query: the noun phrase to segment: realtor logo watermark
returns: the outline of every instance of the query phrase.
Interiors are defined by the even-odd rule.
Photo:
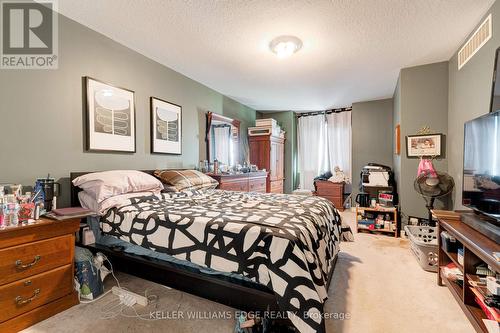
[[[0,68],[5,69],[58,69],[58,33],[57,0],[45,0],[36,2],[23,0],[0,0],[1,35]]]

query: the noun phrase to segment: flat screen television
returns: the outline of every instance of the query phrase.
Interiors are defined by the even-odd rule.
[[[500,224],[500,110],[497,110],[483,116],[465,123],[464,142],[464,164],[462,204],[478,212],[489,216],[495,224]]]

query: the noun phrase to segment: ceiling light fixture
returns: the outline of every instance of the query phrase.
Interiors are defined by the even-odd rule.
[[[274,53],[280,58],[285,58],[290,56],[299,51],[302,47],[302,41],[298,37],[294,36],[290,36],[280,36],[275,38],[270,42],[269,46],[270,50]]]

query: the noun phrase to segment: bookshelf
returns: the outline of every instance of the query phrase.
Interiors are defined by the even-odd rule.
[[[461,222],[459,213],[450,214],[450,212],[440,214],[438,211],[433,211],[434,215],[438,220],[438,243],[439,247],[438,254],[439,270],[437,276],[437,281],[438,285],[445,285],[450,291],[476,331],[477,332],[486,333],[488,332],[482,320],[487,319],[486,315],[481,308],[475,301],[475,295],[471,287],[471,281],[475,283],[478,279],[476,272],[476,265],[484,263],[497,273],[500,272],[500,263],[493,256],[493,252],[500,252],[500,245]],[[456,238],[464,249],[464,260],[462,265],[457,261],[457,252],[448,252],[443,249],[440,235],[442,231],[446,231],[451,235]],[[443,268],[450,263],[454,263],[464,275],[463,280],[463,287],[447,278],[443,273]]]
[[[399,233],[398,212],[397,207],[386,207],[378,206],[376,207],[356,207],[356,233],[364,232],[393,235],[394,237],[398,237]],[[369,225],[376,222],[375,221],[379,215],[383,215],[385,221],[389,222],[390,226],[388,227],[384,226],[383,228],[370,228]],[[387,215],[389,216],[389,221],[384,217]]]

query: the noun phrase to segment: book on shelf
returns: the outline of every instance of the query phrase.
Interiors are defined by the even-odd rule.
[[[459,283],[459,285],[461,281],[463,283],[464,278],[463,274],[459,268],[453,263],[449,263],[449,264],[443,267],[442,268],[443,274],[448,280]]]
[[[498,323],[498,322],[492,320],[486,319],[482,319],[488,333],[500,333],[500,327]]]
[[[476,266],[476,273],[477,275],[486,276],[494,276],[496,275],[494,271],[489,268],[487,264],[482,263]]]
[[[483,292],[479,290],[479,288],[474,287],[470,287],[471,290],[474,294],[476,303],[480,306],[483,311],[488,319],[493,320],[500,322],[500,311],[497,309],[493,307],[488,306],[485,302],[485,298],[484,291]]]

